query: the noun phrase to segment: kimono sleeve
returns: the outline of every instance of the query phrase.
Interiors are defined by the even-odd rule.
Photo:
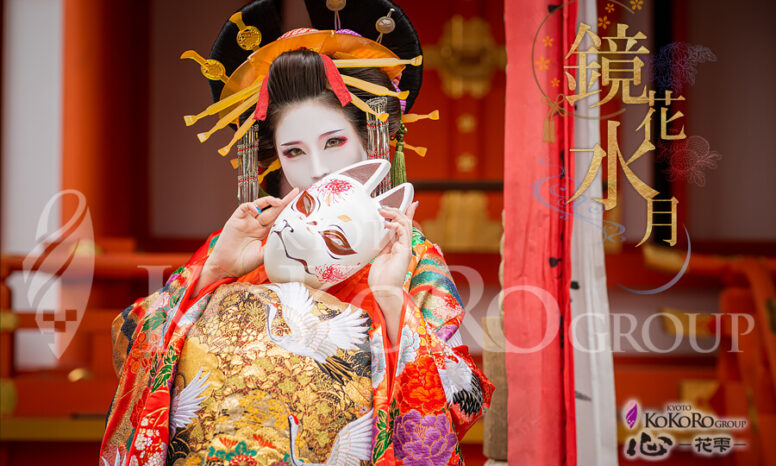
[[[186,264],[175,270],[166,283],[164,287],[146,297],[140,298],[115,317],[111,326],[111,334],[113,345],[113,363],[116,374],[120,376],[123,366],[130,351],[138,336],[143,335],[138,328],[138,324],[142,321],[154,320],[152,314],[157,310],[173,308],[177,305],[189,300],[189,296],[196,287],[200,272],[218,237],[220,230],[210,235],[207,240],[191,257]],[[166,318],[166,313],[158,312],[159,319]],[[150,344],[155,342],[140,342],[144,344]],[[146,334],[142,338],[149,338]]]
[[[393,394],[400,412],[396,422],[405,422],[412,411],[417,411],[425,424],[427,416],[444,414],[453,432],[459,441],[468,429],[480,418],[489,405],[494,387],[472,360],[467,347],[461,343],[459,328],[464,315],[464,311],[461,301],[441,252],[437,246],[425,240],[424,247],[415,247],[416,265],[405,296]],[[397,453],[401,456],[403,438],[399,435],[395,440]],[[397,433],[411,428],[413,421],[404,427],[397,425]],[[433,421],[441,428],[441,419],[437,418]]]

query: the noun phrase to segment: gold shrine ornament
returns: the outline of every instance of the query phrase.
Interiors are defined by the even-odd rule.
[[[498,70],[503,70],[506,65],[506,51],[504,45],[496,44],[491,33],[490,26],[484,19],[477,17],[466,19],[459,15],[455,15],[448,21],[438,44],[427,47],[424,51],[427,66],[440,72],[443,91],[450,97],[459,98],[467,93],[476,98],[481,98],[489,92],[493,73]]]

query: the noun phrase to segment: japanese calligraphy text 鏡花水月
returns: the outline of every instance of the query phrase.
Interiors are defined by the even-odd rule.
[[[670,238],[663,240],[671,246],[676,245],[677,200],[673,195],[670,199],[660,198],[660,193],[644,182],[630,167],[638,159],[656,148],[652,141],[652,119],[659,112],[660,124],[660,138],[664,140],[678,140],[687,138],[684,127],[677,121],[685,115],[679,110],[670,115],[669,108],[672,102],[686,100],[681,96],[672,96],[672,90],[665,90],[663,97],[658,96],[644,84],[639,95],[634,95],[642,84],[643,71],[645,63],[639,56],[649,56],[649,50],[643,46],[636,47],[638,42],[647,38],[641,31],[629,37],[627,24],[617,24],[616,35],[600,37],[592,31],[589,25],[580,23],[576,37],[566,56],[566,60],[573,54],[577,55],[577,66],[564,66],[568,87],[572,94],[564,96],[570,105],[574,105],[594,95],[601,100],[589,107],[599,107],[619,96],[624,105],[647,105],[646,113],[636,130],[643,133],[643,141],[631,156],[626,159],[619,148],[618,139],[619,121],[607,120],[607,150],[597,144],[592,148],[570,149],[575,152],[592,152],[593,156],[589,169],[582,182],[568,202],[572,202],[590,186],[601,168],[603,160],[607,161],[605,198],[593,200],[601,203],[607,211],[617,206],[617,176],[618,160],[627,180],[647,203],[647,218],[645,235],[636,246],[640,246],[651,236],[653,227],[659,226],[670,227]],[[608,93],[601,99],[601,90],[594,85],[600,77],[602,87],[608,87]],[[655,222],[655,215],[670,215],[670,222]],[[586,35],[589,39],[588,50],[581,50],[581,45]],[[569,71],[576,70],[576,77]]]

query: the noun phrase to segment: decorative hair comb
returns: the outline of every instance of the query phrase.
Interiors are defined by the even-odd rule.
[[[185,125],[190,126],[207,116],[218,115],[219,119],[209,130],[196,135],[202,143],[216,132],[230,125],[238,127],[228,144],[217,151],[224,157],[238,141],[244,140],[238,157],[230,160],[233,167],[239,170],[238,183],[260,184],[267,174],[281,167],[277,160],[261,171],[257,160],[247,161],[257,153],[258,141],[248,133],[256,122],[265,119],[269,100],[266,78],[270,65],[282,53],[303,48],[319,53],[323,61],[329,86],[343,106],[351,103],[367,114],[367,119],[385,123],[389,114],[372,106],[349,91],[346,86],[355,87],[375,96],[389,96],[399,98],[409,109],[420,87],[422,56],[418,53],[408,56],[407,50],[402,50],[402,59],[388,47],[390,41],[398,50],[409,46],[409,52],[420,52],[416,33],[401,9],[388,0],[362,0],[346,7],[346,0],[326,0],[326,8],[334,14],[334,31],[306,28],[289,31],[267,43],[261,41],[276,34],[276,17],[269,1],[257,0],[230,16],[207,60],[191,49],[180,56],[197,62],[203,75],[210,81],[215,94],[221,97],[199,114],[184,116]],[[426,148],[410,146],[404,143],[405,124],[425,118],[438,120],[438,110],[425,115],[407,114],[402,115],[402,128],[391,142],[396,147],[391,180],[394,185],[406,181],[403,154],[405,146],[423,156]],[[409,86],[406,90],[393,89],[342,74],[337,69],[350,67],[378,67],[395,83]],[[363,37],[351,29],[340,29],[341,20],[363,24],[362,17],[378,8],[387,8],[389,12],[373,23],[379,34],[376,41]],[[321,0],[306,0],[308,11],[314,26],[322,21]],[[259,189],[239,189],[241,201],[248,201]],[[379,130],[387,133],[387,125],[369,125],[368,132]],[[239,117],[255,106],[253,115],[240,124]],[[387,148],[378,156],[387,160],[389,156]],[[262,33],[262,20],[265,28],[271,33]],[[410,36],[395,38],[396,33]],[[406,72],[408,65],[412,71]]]

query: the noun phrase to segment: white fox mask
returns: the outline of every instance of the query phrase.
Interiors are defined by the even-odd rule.
[[[271,281],[276,283],[301,282],[315,288],[324,290],[348,278],[369,263],[388,244],[390,231],[385,226],[386,219],[379,214],[378,209],[383,206],[397,208],[404,214],[412,201],[414,192],[411,184],[405,183],[373,198],[370,194],[390,170],[390,164],[383,160],[369,160],[360,162],[328,175],[299,194],[278,216],[269,234],[266,245],[264,259],[266,273]]]

